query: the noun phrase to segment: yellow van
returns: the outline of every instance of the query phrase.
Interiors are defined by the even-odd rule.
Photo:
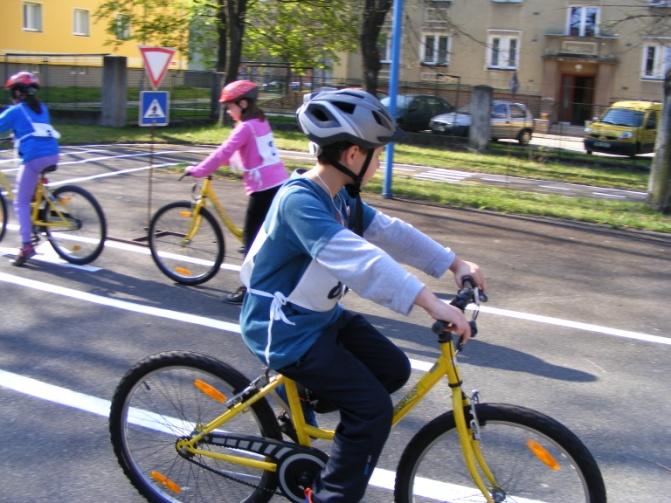
[[[612,104],[601,117],[588,124],[585,129],[584,148],[589,155],[594,151],[628,155],[634,158],[637,154],[653,152],[657,130],[657,125],[661,120],[662,104],[658,102],[642,101],[620,101]]]

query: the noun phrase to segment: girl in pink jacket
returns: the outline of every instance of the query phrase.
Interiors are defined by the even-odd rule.
[[[256,104],[259,89],[252,81],[240,80],[228,84],[222,90],[219,101],[227,107],[227,112],[236,124],[235,128],[227,140],[203,161],[199,164],[185,169],[188,174],[197,177],[207,176],[223,165],[228,165],[234,169],[242,169],[246,192],[249,196],[243,232],[244,253],[246,255],[263,221],[275,194],[283,182],[288,178],[288,174],[275,146],[271,128],[263,112]],[[247,289],[241,285],[237,290],[223,298],[224,302],[232,304],[241,304]]]

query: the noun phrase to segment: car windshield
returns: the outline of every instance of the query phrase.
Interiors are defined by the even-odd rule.
[[[605,124],[610,124],[622,126],[637,127],[641,126],[643,121],[643,112],[628,109],[610,108],[599,121]]]

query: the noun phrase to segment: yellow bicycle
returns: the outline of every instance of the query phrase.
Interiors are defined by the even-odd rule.
[[[193,201],[181,201],[170,203],[160,208],[150,220],[148,243],[153,259],[160,270],[173,281],[189,285],[201,284],[212,278],[218,271],[223,261],[225,253],[225,243],[222,231],[214,216],[206,206],[209,201],[226,228],[242,242],[242,230],[232,221],[212,187],[212,176],[203,179],[199,189],[197,184],[193,187]]]
[[[39,178],[31,205],[32,237],[33,244],[37,244],[42,236],[46,236],[56,253],[66,261],[75,264],[86,264],[96,259],[103,250],[107,234],[106,220],[102,208],[92,194],[81,187],[74,185],[64,185],[53,189],[48,186],[46,174],[54,171],[58,168],[54,165],[44,169]],[[7,225],[7,203],[0,189],[0,241],[4,236]],[[12,193],[4,174],[0,173],[0,185],[4,186],[7,197],[12,199]]]
[[[304,492],[329,457],[312,442],[332,440],[335,432],[306,424],[296,383],[268,369],[251,382],[234,368],[210,356],[189,352],[166,352],[146,358],[126,373],[117,387],[112,402],[109,423],[112,445],[122,469],[139,492],[151,502],[268,502],[276,493],[294,502],[304,502]],[[600,469],[586,446],[570,430],[552,418],[532,410],[514,405],[481,403],[477,391],[469,397],[464,393],[456,359],[460,344],[440,321],[433,325],[441,351],[434,365],[395,406],[392,424],[396,425],[445,377],[451,390],[451,408],[422,427],[403,451],[396,473],[394,496],[395,502],[488,502],[606,503],[606,492]],[[451,303],[463,310],[469,304],[475,304],[471,323],[474,333],[480,294],[471,282],[459,291]],[[279,400],[284,411],[278,414],[270,406],[269,395],[281,385],[285,385],[287,401]]]

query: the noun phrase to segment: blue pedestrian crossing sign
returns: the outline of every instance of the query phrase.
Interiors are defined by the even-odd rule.
[[[166,91],[140,91],[139,126],[167,126],[169,122],[169,93]]]

